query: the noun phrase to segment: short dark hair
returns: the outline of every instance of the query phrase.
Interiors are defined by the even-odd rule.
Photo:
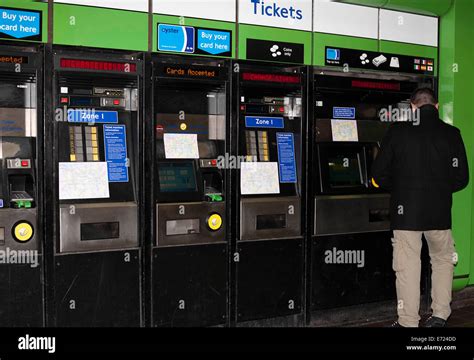
[[[435,92],[432,89],[428,88],[419,88],[413,92],[410,99],[412,104],[413,104],[418,107],[420,107],[424,105],[436,105],[438,102]]]

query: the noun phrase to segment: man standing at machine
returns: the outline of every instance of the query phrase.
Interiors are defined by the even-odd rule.
[[[451,217],[452,193],[459,191],[466,187],[469,181],[468,165],[463,141],[459,130],[439,119],[437,95],[430,89],[421,87],[412,94],[411,103],[413,114],[411,121],[392,124],[382,142],[381,150],[372,167],[373,181],[391,192],[390,214],[393,233],[393,268],[396,274],[396,286],[398,305],[398,321],[393,324],[394,327],[418,327],[419,319],[422,234],[428,243],[432,267],[432,316],[425,322],[425,327],[444,327],[451,312],[450,306],[454,266],[457,260],[451,229]]]

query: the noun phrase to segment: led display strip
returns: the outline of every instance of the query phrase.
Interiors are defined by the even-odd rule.
[[[60,67],[70,69],[78,69],[100,71],[110,71],[126,73],[136,73],[137,69],[137,65],[134,63],[126,63],[105,61],[89,60],[72,59],[68,59],[62,58],[60,61]]]
[[[352,87],[355,88],[372,89],[385,90],[400,91],[401,87],[400,83],[391,83],[380,81],[355,80],[352,80]]]
[[[247,81],[255,81],[268,82],[283,83],[300,84],[301,80],[300,76],[290,75],[275,74],[265,73],[256,73],[246,72],[242,74],[242,80]]]

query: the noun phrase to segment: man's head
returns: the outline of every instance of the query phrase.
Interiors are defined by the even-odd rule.
[[[432,105],[436,107],[438,110],[439,106],[438,101],[434,92],[434,91],[428,88],[418,88],[411,96],[411,105],[413,109],[414,110],[415,110],[425,105]]]

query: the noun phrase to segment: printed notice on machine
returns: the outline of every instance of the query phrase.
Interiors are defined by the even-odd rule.
[[[241,162],[241,172],[240,176],[241,184],[241,194],[244,195],[267,194],[280,194],[278,167],[278,162]]]
[[[332,133],[332,137],[333,141],[348,142],[358,142],[358,135],[357,124],[355,120],[336,120],[332,119],[331,122]]]
[[[109,186],[107,162],[79,162],[75,163],[63,162],[59,162],[59,200],[66,200],[93,199],[105,198],[109,198]]]
[[[168,159],[199,159],[199,151],[198,147],[197,134],[185,134],[167,133],[163,136],[165,151],[165,157]]]

